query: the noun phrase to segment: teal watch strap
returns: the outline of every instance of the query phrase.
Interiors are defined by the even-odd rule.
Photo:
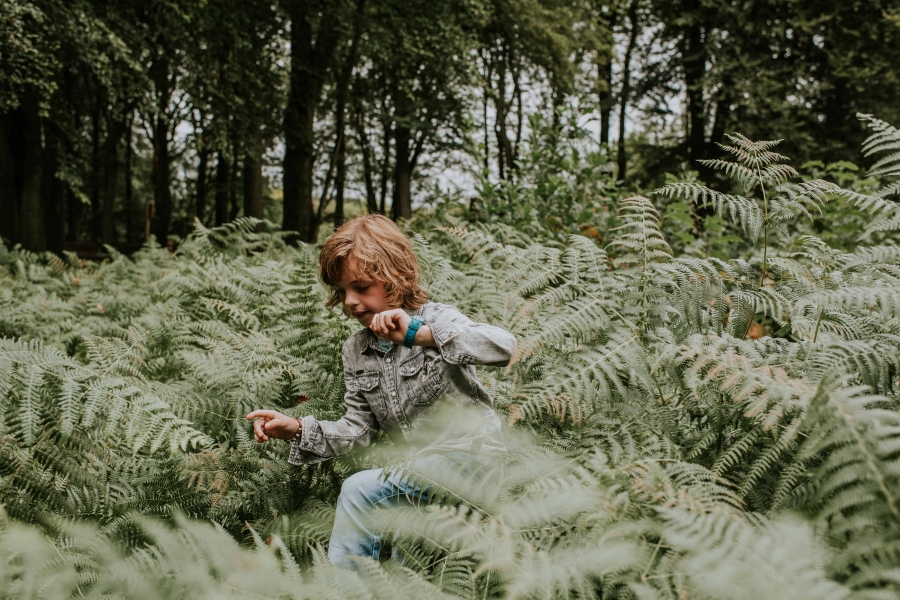
[[[411,322],[409,324],[405,338],[403,344],[407,348],[412,348],[415,337],[417,332],[423,321],[420,317],[416,316],[411,318]]]

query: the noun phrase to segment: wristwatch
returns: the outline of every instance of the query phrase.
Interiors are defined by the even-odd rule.
[[[423,323],[423,319],[415,315],[410,321],[403,344],[407,348],[412,348],[416,334],[419,328]]]

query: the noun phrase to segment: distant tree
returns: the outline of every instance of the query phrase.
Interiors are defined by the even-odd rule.
[[[33,250],[62,251],[67,211],[78,216],[85,201],[91,202],[97,214],[97,237],[111,239],[111,188],[118,176],[118,160],[102,161],[101,154],[117,156],[127,105],[142,75],[116,26],[120,24],[115,8],[84,0],[69,2],[11,0],[0,5],[0,210],[3,214],[0,236]],[[90,152],[84,150],[80,117],[90,113]],[[108,142],[101,147],[101,132],[105,132]]]
[[[480,4],[456,1],[437,3],[420,0],[384,0],[372,4],[370,29],[361,49],[366,60],[365,76],[373,76],[379,85],[370,89],[384,95],[386,103],[381,112],[384,123],[384,132],[389,132],[393,146],[393,165],[392,169],[393,199],[392,215],[396,218],[410,218],[412,209],[411,182],[423,156],[427,153],[460,147],[467,127],[467,104],[469,87],[472,81],[471,53],[476,46],[477,34],[483,15]]]
[[[317,229],[316,216],[313,205],[316,112],[321,100],[324,87],[332,75],[337,63],[336,51],[342,35],[342,23],[348,22],[349,1],[325,2],[321,0],[285,0],[284,6],[291,23],[290,45],[291,49],[290,81],[287,104],[284,115],[285,154],[283,164],[283,180],[284,200],[283,229],[298,232],[302,241],[313,241]]]

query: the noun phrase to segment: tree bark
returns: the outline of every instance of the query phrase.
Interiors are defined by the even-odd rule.
[[[618,164],[617,180],[625,181],[627,173],[626,126],[626,116],[627,106],[631,92],[631,59],[639,33],[638,10],[638,0],[632,0],[628,10],[628,16],[630,27],[629,39],[623,61],[622,87],[620,100],[619,121],[619,134],[617,160]]]
[[[612,89],[612,76],[615,40],[613,34],[618,17],[618,10],[610,9],[604,23],[600,26],[605,28],[606,38],[609,47],[601,56],[597,66],[598,109],[600,114],[600,121],[599,144],[610,145],[610,127],[612,110],[616,103]]]
[[[65,229],[65,213],[66,185],[56,177],[60,164],[59,158],[62,139],[61,133],[56,126],[50,123],[45,123],[45,138],[43,180],[41,186],[41,193],[44,212],[46,249],[59,255],[64,251]]]
[[[386,99],[383,99],[382,106],[383,146],[382,150],[383,156],[381,167],[380,196],[380,207],[379,212],[384,215],[386,212],[386,203],[388,180],[391,172],[390,167],[390,162],[391,140],[393,136],[393,131],[391,122],[386,110]]]
[[[361,99],[357,96],[359,82],[354,87],[354,106],[355,122],[357,134],[357,142],[359,146],[363,164],[363,171],[366,193],[367,205],[367,209],[370,214],[375,214],[378,210],[376,193],[374,185],[371,150],[369,139],[366,130]]]
[[[484,165],[485,177],[490,171],[490,148],[489,119],[488,114],[489,98],[492,94],[492,71],[490,58],[491,54],[489,48],[486,53],[479,51],[481,55],[482,61],[485,66],[485,85],[483,89],[482,108],[484,135]]]
[[[14,174],[13,139],[13,120],[12,113],[0,113],[0,216],[0,237],[10,246],[18,242],[19,198]]]
[[[261,135],[257,133],[250,148],[245,156],[243,167],[243,190],[244,216],[263,219],[263,209],[262,194],[263,188],[262,165],[262,142]]]
[[[520,69],[513,65],[514,94],[516,102],[516,134],[513,149],[513,155],[518,157],[518,151],[522,136],[524,118],[523,109],[523,94],[520,82]]]
[[[408,111],[409,101],[403,93],[395,93],[396,103],[395,147],[396,155],[394,177],[394,200],[393,215],[395,219],[411,219],[411,158],[410,154],[411,146],[411,131],[409,125],[409,116]]]
[[[283,166],[283,182],[284,200],[283,229],[298,232],[300,240],[308,242],[314,241],[317,229],[312,201],[314,157],[314,128],[315,112],[321,93],[325,77],[332,64],[334,52],[338,41],[337,21],[338,13],[335,6],[312,0],[295,0],[290,4],[291,30],[291,68],[289,93],[284,122],[285,142],[285,156]],[[318,31],[314,32],[309,17],[320,12],[321,16]]]
[[[26,249],[34,251],[47,251],[45,213],[41,189],[43,174],[42,120],[37,111],[37,102],[32,99],[24,101],[21,106],[23,131],[24,151],[22,158],[22,169],[20,211],[20,233],[22,246]]]
[[[600,81],[598,97],[598,104],[600,116],[599,144],[604,144],[608,146],[610,141],[610,128],[612,108],[615,104],[615,99],[612,93],[612,56],[611,53],[598,65],[598,81]]]
[[[348,54],[340,74],[337,84],[336,115],[336,148],[337,172],[335,182],[335,201],[334,224],[337,229],[344,221],[344,195],[346,180],[346,137],[345,133],[346,125],[346,108],[348,92],[353,71],[356,65],[358,49],[364,26],[365,0],[357,0],[357,6],[354,20],[352,40]]]
[[[108,127],[107,136],[104,146],[104,171],[105,180],[103,188],[101,223],[101,239],[104,244],[111,244],[113,240],[113,216],[121,163],[120,154],[120,144],[125,132],[125,123],[123,117],[115,118],[111,116],[107,121]]]
[[[711,143],[719,143],[723,140],[728,123],[730,119],[730,99],[729,94],[723,93],[716,103],[715,114],[710,139],[710,144],[706,144],[706,150],[704,153],[704,158],[710,158],[714,147]],[[722,85],[731,86],[730,82]]]
[[[127,216],[126,225],[126,238],[129,243],[144,243],[144,208],[135,202],[133,183],[133,136],[135,113],[133,109],[129,115],[126,131],[125,145],[125,160],[124,203]]]
[[[204,133],[200,142],[201,146],[199,153],[199,161],[196,188],[195,211],[195,216],[201,223],[205,223],[206,213],[207,188],[210,150],[207,146],[206,134]]]
[[[228,217],[228,200],[231,175],[230,174],[231,166],[229,161],[224,152],[220,150],[218,156],[216,175],[215,210],[215,226],[220,226],[226,222]]]
[[[238,202],[238,188],[242,186],[241,182],[242,170],[237,160],[238,154],[238,149],[237,144],[232,143],[232,154],[234,161],[231,166],[228,193],[228,205],[229,207],[228,222],[232,222],[238,218],[242,206],[242,202]]]
[[[91,123],[91,170],[89,179],[90,183],[90,215],[88,219],[90,235],[95,241],[102,239],[102,189],[101,134],[102,127],[101,122],[102,116],[100,93],[93,100]]]
[[[151,234],[155,236],[158,244],[167,247],[172,210],[172,203],[170,183],[170,168],[168,106],[170,96],[169,65],[165,52],[156,58],[150,68],[151,78],[154,84],[156,97],[156,113],[153,119],[153,172],[154,206],[150,226]]]
[[[341,136],[338,152],[337,172],[335,182],[335,201],[334,222],[335,228],[340,227],[344,220],[344,195],[346,179],[345,137]]]
[[[705,130],[706,118],[705,103],[703,95],[703,87],[706,70],[707,54],[705,46],[705,34],[703,22],[698,19],[690,23],[689,27],[683,39],[682,48],[682,54],[686,91],[688,120],[687,147],[690,164],[700,169],[702,178],[707,181],[709,174],[703,167],[695,162],[705,157]],[[693,5],[689,14],[696,14],[699,8]]]
[[[507,118],[510,106],[506,99],[506,77],[507,65],[512,59],[509,49],[507,48],[498,63],[498,85],[494,100],[496,112],[495,127],[495,134],[498,145],[498,171],[501,179],[506,179],[507,172],[515,169],[515,159],[512,146],[507,133]]]

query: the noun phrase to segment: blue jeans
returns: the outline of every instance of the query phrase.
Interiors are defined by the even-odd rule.
[[[355,569],[354,556],[363,556],[378,560],[382,543],[383,533],[378,526],[374,517],[375,510],[415,505],[425,502],[430,490],[429,486],[418,485],[411,481],[409,477],[395,474],[385,477],[383,469],[372,469],[356,473],[344,481],[337,503],[334,526],[329,545],[328,556],[334,566]],[[485,464],[466,452],[455,451],[448,454],[436,454],[416,459],[408,464],[411,470],[435,480],[454,479],[460,476],[479,478],[479,468]]]

